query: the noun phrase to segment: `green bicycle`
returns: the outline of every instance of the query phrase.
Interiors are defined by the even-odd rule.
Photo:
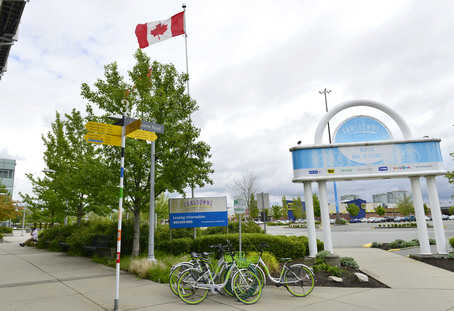
[[[236,298],[243,303],[248,304],[256,303],[261,298],[262,288],[260,281],[255,272],[251,269],[240,269],[237,264],[233,249],[230,243],[227,241],[230,252],[234,260],[228,267],[223,277],[217,282],[212,271],[210,263],[211,258],[200,258],[200,267],[194,268],[190,268],[182,272],[179,277],[177,283],[177,289],[179,297],[187,304],[197,304],[203,301],[207,296],[209,291],[213,294],[219,294],[224,287],[229,283],[232,290]]]
[[[269,279],[278,287],[285,286],[292,295],[299,297],[303,297],[309,295],[314,288],[315,283],[313,270],[309,267],[303,264],[294,264],[289,266],[288,263],[293,260],[290,258],[280,258],[280,261],[284,262],[279,278],[272,277],[265,263],[262,259],[264,248],[270,247],[264,243],[262,243],[259,248],[260,255],[257,262],[252,264],[257,271],[257,273],[261,282],[265,283],[266,279],[264,269]]]

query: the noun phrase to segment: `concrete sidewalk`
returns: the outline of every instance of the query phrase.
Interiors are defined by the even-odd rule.
[[[392,288],[386,289],[316,287],[308,297],[301,298],[293,297],[286,289],[266,286],[261,298],[255,305],[245,305],[231,297],[209,294],[208,298],[197,306],[190,306],[184,303],[168,289],[168,285],[138,279],[133,275],[122,273],[120,279],[119,310],[165,310],[186,311],[190,308],[201,310],[231,311],[236,310],[280,310],[389,310],[454,310],[454,273],[427,265],[396,254],[376,249],[364,248],[335,249],[336,254],[355,258],[362,270]],[[93,262],[87,258],[70,256],[64,253],[52,252],[31,247],[20,247],[18,243],[23,241],[28,237],[6,237],[4,243],[0,243],[0,310],[41,310],[46,311],[59,310],[113,310],[115,294],[115,270]]]

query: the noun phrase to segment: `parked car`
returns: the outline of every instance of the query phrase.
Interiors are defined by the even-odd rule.
[[[351,218],[350,223],[359,223],[362,221],[360,219],[356,218],[352,219]]]
[[[374,223],[376,218],[377,217],[369,217],[371,218],[367,218],[367,223]]]
[[[442,214],[442,220],[448,220],[449,218],[449,216],[447,215]]]
[[[425,220],[428,221],[432,220],[431,217],[427,216],[425,216]]]
[[[405,216],[403,221],[409,221],[407,222],[416,221],[416,217],[413,215],[408,215],[410,216]]]
[[[386,222],[390,222],[394,221],[394,217],[390,216],[385,216],[384,218]]]
[[[450,215],[449,218],[449,220],[454,220],[454,215]]]
[[[398,216],[394,218],[394,222],[400,222],[404,221],[404,217]]]

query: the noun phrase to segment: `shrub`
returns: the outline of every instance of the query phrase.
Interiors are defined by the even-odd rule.
[[[449,260],[454,260],[454,253],[449,253],[451,254],[448,254],[445,258]]]
[[[3,236],[0,232],[0,239],[3,239]]]
[[[341,266],[343,266],[355,269],[356,270],[360,269],[359,268],[359,266],[357,262],[351,257],[342,257],[341,256],[340,261]]]
[[[378,248],[382,247],[383,243],[379,242],[373,242],[371,246],[373,248]]]
[[[325,261],[326,256],[331,255],[331,252],[327,251],[321,251],[316,254],[316,259],[323,262]]]
[[[321,263],[317,264],[312,267],[315,273],[316,273],[320,271],[325,271],[331,275],[334,276],[339,277],[341,276],[343,272],[341,268],[334,266],[329,265],[326,263]]]
[[[453,249],[454,247],[454,237],[452,237],[449,241],[449,243]]]
[[[8,227],[0,227],[0,233],[12,233],[13,231],[13,229]]]

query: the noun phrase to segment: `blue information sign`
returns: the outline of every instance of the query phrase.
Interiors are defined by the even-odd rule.
[[[228,226],[227,203],[227,199],[224,197],[216,198],[196,198],[186,199],[182,198],[178,199],[169,199],[169,224],[171,229],[178,228],[210,227],[217,226]]]

